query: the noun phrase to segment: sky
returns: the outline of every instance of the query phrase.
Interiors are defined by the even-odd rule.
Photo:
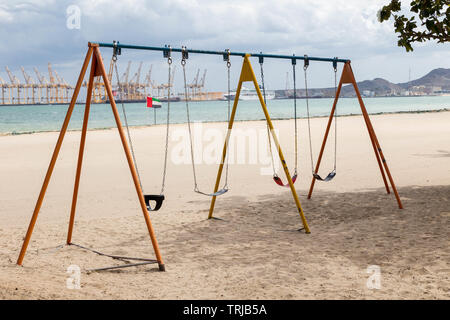
[[[355,76],[359,81],[381,77],[395,83],[408,81],[410,71],[412,80],[422,76],[437,67],[450,68],[450,45],[431,42],[414,45],[415,51],[408,53],[397,45],[397,39],[392,22],[378,23],[377,12],[389,0],[255,0],[158,0],[75,0],[71,1],[53,0],[32,0],[28,1],[0,0],[0,77],[9,80],[4,67],[8,66],[23,83],[21,65],[35,80],[34,67],[47,76],[47,63],[51,62],[54,69],[70,83],[75,84],[89,42],[110,42],[117,40],[126,44],[179,47],[183,45],[189,48],[246,52],[258,52],[346,58],[351,60]],[[207,69],[206,86],[209,90],[226,90],[226,68],[221,56],[201,56],[191,54],[186,66],[188,82],[192,81],[198,69]],[[130,76],[134,74],[140,61],[144,62],[141,78],[153,64],[152,78],[158,83],[167,82],[167,62],[159,52],[123,50],[118,62],[120,75],[125,70],[128,60],[132,61]],[[292,67],[289,61],[266,60],[264,64],[267,87],[271,89],[284,89],[288,77],[288,86],[292,88]],[[311,63],[308,73],[309,87],[329,87],[335,84],[331,63]],[[174,55],[174,65],[177,69],[175,76],[175,90],[181,93],[183,84],[179,55]],[[241,58],[232,58],[232,83],[236,84],[241,65]],[[106,64],[109,64],[112,50],[105,48],[101,50]],[[300,64],[298,71],[297,87],[303,87],[303,71]],[[259,65],[255,58],[252,66],[259,77]]]

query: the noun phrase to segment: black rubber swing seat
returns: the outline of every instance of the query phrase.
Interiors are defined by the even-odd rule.
[[[315,173],[313,173],[314,178],[317,180],[325,182],[331,181],[336,175],[336,171],[334,170],[333,170],[324,178],[322,178],[319,174]]]
[[[147,208],[148,211],[157,211],[160,209],[165,198],[164,195],[144,195],[144,198]],[[151,203],[149,202],[154,201],[155,203],[155,205],[152,209]]]

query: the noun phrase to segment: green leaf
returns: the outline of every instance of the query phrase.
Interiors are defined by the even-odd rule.
[[[394,14],[394,12],[400,12],[402,5],[400,0],[392,0],[389,4],[382,7],[378,14],[378,18],[380,22],[386,21],[390,19],[394,19],[394,29],[398,36],[398,46],[406,48],[406,52],[413,51],[412,43],[417,42],[422,42],[436,39],[438,43],[450,42],[450,0],[412,0],[409,4],[409,10],[411,14],[403,15]],[[425,27],[426,31],[418,27],[416,17],[418,18],[420,25]]]

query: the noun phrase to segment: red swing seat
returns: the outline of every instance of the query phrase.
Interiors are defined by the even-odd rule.
[[[273,179],[277,185],[284,187],[289,187],[289,183],[284,184],[280,177],[278,175],[274,175],[273,178]],[[292,180],[293,184],[295,183],[297,178],[297,174],[295,174],[292,176]]]

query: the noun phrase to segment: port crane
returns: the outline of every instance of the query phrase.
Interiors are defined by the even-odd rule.
[[[7,73],[11,83],[12,88],[16,88],[17,90],[17,98],[13,96],[12,97],[12,104],[20,104],[21,100],[21,90],[23,86],[20,82],[18,78],[14,75],[12,73],[8,67],[6,65],[5,69]],[[16,101],[14,100],[17,99]]]
[[[12,89],[10,85],[8,84],[0,77],[0,84],[2,95],[1,105],[2,104],[10,104],[11,102],[11,91]],[[5,97],[5,96],[7,96],[6,100]]]
[[[129,83],[130,92],[128,92],[128,100],[136,100],[143,99],[143,97],[139,90],[141,86],[140,81],[140,76],[143,62],[141,61],[137,70],[131,79]]]
[[[58,83],[58,85],[61,90],[61,98],[62,102],[67,103],[69,102],[70,96],[70,90],[73,89],[65,80],[64,78],[60,77],[56,70],[54,71],[53,71]]]
[[[191,83],[186,86],[188,86],[189,100],[202,100],[204,95],[203,90],[205,83],[206,76],[207,72],[207,69],[204,70],[203,74],[201,79],[199,81],[200,69],[198,69],[196,75]]]
[[[196,88],[198,83],[198,79],[200,71],[200,69],[198,69],[196,75],[191,83],[187,85],[188,89],[188,100],[193,100],[193,99],[196,95]],[[190,90],[190,95],[189,93]]]
[[[156,86],[155,85],[151,78],[151,76],[153,65],[151,65],[147,74],[146,75],[144,82],[144,90],[145,96],[152,96],[153,94],[153,88],[154,90]]]
[[[47,90],[46,91],[46,103],[50,103],[50,96],[49,86],[46,78],[40,74],[40,73],[36,67],[34,67],[34,70],[38,79],[39,83],[39,87],[40,93],[39,92],[40,100],[39,102],[42,103],[43,97],[43,89]]]
[[[53,71],[51,63],[49,61],[48,66],[48,70],[50,83],[48,85],[50,89],[51,94],[50,95],[50,99],[49,103],[64,103],[68,101],[64,99],[64,94],[65,86],[56,71]]]
[[[197,96],[199,99],[203,99],[203,95],[204,95],[203,89],[205,84],[206,75],[207,73],[207,69],[205,69],[202,77],[199,84],[198,84],[196,88],[197,90]]]
[[[39,89],[39,85],[34,82],[30,75],[29,76],[22,65],[21,68],[22,72],[25,82],[24,88],[26,89],[25,97],[26,95],[26,103],[29,104],[29,103],[36,104],[36,89]],[[31,89],[31,98],[30,97],[28,90]],[[38,95],[38,100],[40,100],[39,96]],[[39,95],[39,90],[37,90],[37,91]],[[30,100],[30,98],[31,99],[31,103]]]
[[[166,90],[170,87],[171,88],[173,87],[175,71],[176,71],[176,66],[174,66],[172,70],[171,78],[170,80],[170,84],[168,83],[164,83],[157,86],[157,89],[158,97],[161,97],[161,89],[164,95],[165,91]]]
[[[35,75],[30,75],[23,66],[19,66],[22,74],[19,80],[8,67],[4,67],[9,77],[5,79],[0,79],[0,105],[13,104],[60,104],[69,103],[71,93],[74,87],[68,84],[66,80],[55,70],[50,62],[47,65],[47,69],[48,77],[43,71],[42,75],[36,66],[33,69]],[[152,78],[153,64],[144,75],[144,62],[140,62],[136,70],[132,70],[132,61],[128,61],[127,65],[121,74],[119,86],[114,80],[115,78],[114,61],[111,59],[109,70],[107,77],[114,88],[113,92],[118,100],[135,101],[141,101],[145,100],[146,96],[153,96],[162,98],[166,98],[168,87],[173,88],[176,70],[176,66],[172,67],[170,83],[158,83]],[[203,91],[207,70],[205,69],[203,73],[198,69],[194,79],[188,86],[189,100],[203,100],[207,96]],[[107,102],[106,89],[102,79],[95,76],[93,86],[92,103],[102,103]],[[87,87],[87,83],[85,80],[81,86]],[[173,91],[170,96],[174,98]]]
[[[8,66],[4,67],[8,75],[9,81],[7,83],[4,79],[0,79],[0,88],[1,94],[0,101],[0,105],[13,104],[38,104],[45,103],[49,104],[56,103],[68,103],[71,94],[70,90],[74,88],[66,82],[63,77],[60,77],[56,71],[52,69],[52,65],[48,63],[49,80],[46,79],[35,66],[33,69],[37,77],[37,81],[29,74],[22,65],[20,68],[24,81],[25,82],[20,81],[17,76],[12,73]]]

